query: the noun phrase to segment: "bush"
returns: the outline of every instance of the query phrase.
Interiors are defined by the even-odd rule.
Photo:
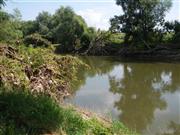
[[[35,47],[42,46],[47,47],[51,44],[47,39],[43,38],[40,34],[35,33],[30,35],[29,35],[25,37],[24,42],[26,45],[33,45]]]

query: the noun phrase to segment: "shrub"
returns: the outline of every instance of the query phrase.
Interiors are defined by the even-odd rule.
[[[42,46],[47,47],[51,44],[47,39],[43,38],[40,34],[35,33],[30,35],[29,35],[25,37],[24,42],[26,45],[33,45],[35,47]]]

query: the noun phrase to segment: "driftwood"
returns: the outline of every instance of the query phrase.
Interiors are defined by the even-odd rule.
[[[108,33],[100,33],[95,37],[93,37],[95,38],[91,41],[89,46],[87,50],[83,53],[81,54],[84,55],[96,55],[96,54],[100,55],[104,54],[102,55],[107,55],[108,53],[104,47],[106,45],[107,39],[109,39],[110,34]]]
[[[30,81],[30,88],[32,93],[39,94],[46,94],[52,97],[58,101],[63,98],[69,95],[68,90],[69,92],[69,89],[68,84],[64,83],[63,84],[56,81],[55,76],[59,76],[52,71],[54,70],[49,69],[45,64],[34,71],[32,69],[30,66],[26,66],[25,68],[25,72],[27,76]]]
[[[18,54],[18,50],[8,45],[0,45],[0,56],[1,60],[5,59],[11,59],[18,63],[18,62],[22,63],[22,71],[23,77],[27,83],[27,87],[30,91],[31,92],[35,94],[45,94],[51,97],[52,97],[58,101],[59,101],[70,94],[68,92],[70,88],[68,84],[64,82],[60,82],[58,72],[56,73],[50,68],[46,65],[43,65],[35,69],[34,69],[31,67],[32,65],[25,62],[22,61],[24,61]],[[9,68],[6,66],[0,61],[0,85],[10,84],[12,86],[21,87],[21,81],[16,71],[15,71],[9,67]]]
[[[5,56],[12,59],[15,59],[22,62],[22,59],[17,56],[17,54],[18,50],[15,48],[11,46],[7,45],[1,45],[0,43],[0,56]]]

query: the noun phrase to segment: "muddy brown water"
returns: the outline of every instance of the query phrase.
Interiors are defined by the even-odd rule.
[[[112,119],[121,121],[125,125],[130,129],[135,131],[144,135],[164,135],[167,133],[175,133],[172,135],[180,135],[180,67],[180,63],[144,62],[122,62],[112,57],[81,57],[82,60],[90,66],[90,69],[80,69],[77,77],[78,79],[74,83],[74,91],[71,97],[68,98],[64,101],[75,105],[95,112],[112,118]]]

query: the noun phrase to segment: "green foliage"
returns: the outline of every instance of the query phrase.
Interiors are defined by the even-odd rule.
[[[27,81],[26,76],[24,72],[22,72],[23,68],[24,68],[22,64],[19,62],[9,59],[5,57],[1,57],[0,55],[0,67],[1,65],[0,72],[0,76],[1,78],[0,83],[7,87],[7,88],[16,87],[25,87],[29,85],[28,80]]]
[[[91,118],[93,119],[88,120],[88,125],[89,129],[90,129],[88,133],[90,134],[97,135],[122,135],[120,134],[125,135],[139,135],[135,133],[136,132],[131,131],[130,132],[128,128],[127,128],[121,123],[117,121],[113,121],[108,127],[107,124],[109,124],[101,121],[99,121],[95,118]]]
[[[38,47],[42,46],[47,47],[51,44],[47,39],[43,38],[40,34],[36,33],[29,35],[24,38],[24,43],[27,45],[33,45],[33,47]]]
[[[98,120],[97,122],[97,119],[92,119],[89,121],[89,125],[91,129],[92,127],[92,133],[90,134],[99,135],[106,135],[111,134],[110,129],[104,126],[102,122],[101,124]]]
[[[18,23],[17,25],[15,22],[7,21],[2,22],[4,23],[0,23],[0,32],[1,30],[0,35],[0,41],[6,41],[8,42],[13,40],[15,41],[21,38],[22,37],[22,33],[19,29]]]
[[[121,123],[122,122],[117,121],[113,121],[112,124],[111,128],[112,132],[118,134],[119,133],[123,133],[127,135],[131,134],[132,135],[139,135],[137,134],[136,133],[132,131],[128,131],[130,130]]]
[[[56,11],[55,14],[52,15],[47,12],[43,12],[41,13],[37,16],[35,21],[28,21],[23,23],[23,27],[22,29],[25,37],[26,36],[30,34],[37,33],[41,35],[45,38],[52,42],[52,43],[59,44],[57,48],[57,52],[72,52],[74,51],[87,49],[89,45],[91,40],[95,33],[95,29],[93,28],[89,28],[83,18],[75,13],[70,7],[62,7]]]
[[[20,46],[19,48],[19,52],[21,56],[24,59],[25,63],[31,65],[32,68],[35,69],[39,68],[41,66],[47,62],[45,56],[46,58],[47,53],[51,53],[49,50],[45,49],[44,50],[40,48],[35,49],[32,47],[28,47]]]
[[[134,43],[140,42],[146,45],[146,43],[153,42],[161,40],[161,31],[160,27],[164,24],[164,19],[166,11],[170,10],[171,4],[171,0],[133,0],[129,1],[120,0],[116,0],[116,4],[122,7],[124,14],[119,16],[115,16],[111,21],[111,30],[114,31],[120,31],[126,34],[124,39],[126,43],[131,42],[130,41]],[[157,38],[158,35],[158,40]]]
[[[63,131],[64,131],[68,134],[66,135],[81,135],[85,134],[88,128],[87,122],[84,120],[83,119],[79,114],[72,109],[68,108],[69,109],[64,110],[63,115],[63,119],[64,121],[62,127],[61,127]]]
[[[90,44],[88,48],[85,52],[84,54],[99,55],[104,55],[108,54],[106,50],[106,46],[112,43],[110,40],[112,34],[110,32],[102,31],[98,30],[94,37],[92,38]]]
[[[37,32],[38,28],[38,26],[36,22],[37,21],[25,21],[23,22],[22,23],[22,28],[23,36],[25,37],[32,34]]]
[[[80,42],[81,46],[79,50],[81,52],[83,52],[87,50],[91,42],[96,35],[97,34],[95,28],[91,27],[87,29],[83,34],[81,38],[81,44]]]
[[[52,25],[53,21],[51,20],[53,19],[51,15],[52,14],[50,14],[47,12],[41,12],[43,13],[38,13],[40,14],[36,17],[36,21],[35,21],[37,29],[36,30],[38,33],[42,35],[46,38],[51,41],[53,41],[54,38],[51,36],[53,36],[52,33],[53,26]]]
[[[53,17],[53,26],[55,26],[53,30],[53,37],[54,37],[56,42],[61,44],[63,50],[67,52],[72,52],[79,44],[78,40],[80,40],[83,34],[84,33],[87,26],[85,22],[81,17],[76,15],[73,10],[69,7],[63,8],[65,7],[61,7],[61,8],[57,10]]]
[[[3,42],[7,41],[6,42],[16,41],[22,38],[23,34],[21,30],[21,15],[19,11],[20,10],[15,9],[13,14],[7,14],[6,12],[2,11],[0,11],[0,32],[1,30],[0,35],[0,41],[5,41]]]
[[[52,17],[48,12],[41,12],[43,13],[39,13],[39,14],[36,18],[36,20],[32,21],[27,21],[23,22],[22,30],[24,35],[24,37],[25,37],[32,34],[37,33],[41,35],[45,38],[51,41],[52,42],[54,41],[52,35],[53,30],[52,23],[53,22]]]
[[[112,33],[110,37],[110,42],[111,40],[112,44],[119,44],[123,43],[125,34],[123,33]]]
[[[10,15],[7,13],[1,10],[0,11],[0,23],[4,21],[6,21],[10,19]]]
[[[13,124],[15,129],[18,129],[20,133],[23,132],[31,134],[34,133],[38,133],[38,134],[42,133],[56,130],[58,128],[62,121],[61,111],[58,107],[53,101],[48,98],[44,97],[35,97],[28,94],[15,92],[11,93],[1,93],[0,96],[0,102],[1,100],[0,106],[3,110],[0,111],[0,124],[7,133],[6,125]]]
[[[165,24],[165,28],[166,32],[171,33],[173,33],[173,36],[171,40],[173,40],[171,42],[175,43],[179,43],[180,41],[180,22],[176,21],[172,22],[166,22]]]
[[[167,32],[163,34],[163,37],[162,42],[165,43],[171,43],[174,36],[173,32]]]

